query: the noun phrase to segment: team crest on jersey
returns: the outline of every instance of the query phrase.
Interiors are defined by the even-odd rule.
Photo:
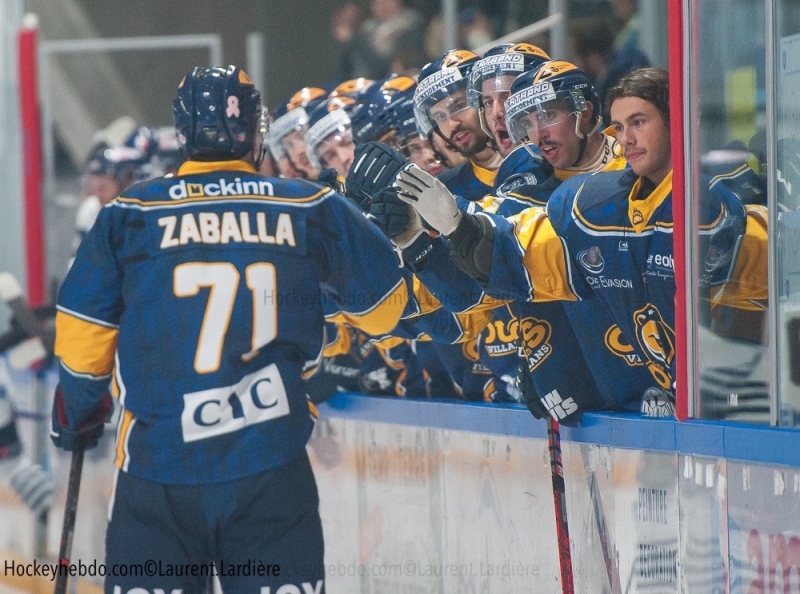
[[[635,225],[642,224],[640,223],[644,222],[644,217],[641,211],[635,208],[634,207],[632,218],[632,223]]]
[[[600,274],[604,268],[604,260],[600,248],[596,246],[593,246],[578,253],[577,256],[579,262],[587,271],[593,274]]]
[[[675,337],[674,330],[665,322],[661,313],[655,305],[649,304],[635,312],[633,317],[637,339],[642,351],[648,359],[647,366],[651,373],[662,388],[669,389],[671,385],[670,367],[675,355]]]
[[[618,325],[614,324],[606,331],[604,340],[607,348],[615,355],[623,359],[630,366],[640,366],[644,364],[640,356],[636,353],[634,348],[624,337],[621,330]]]
[[[518,332],[520,351],[526,362],[529,371],[532,372],[552,353],[552,347],[549,341],[552,335],[552,329],[549,322],[532,317],[525,317],[520,320]]]
[[[515,319],[506,321],[500,320],[496,320],[487,325],[486,330],[486,335],[483,346],[489,356],[494,357],[498,357],[516,353],[518,349],[516,344],[518,337],[518,321]]]
[[[534,174],[527,172],[529,173],[521,173],[512,175],[498,188],[497,193],[499,197],[506,197],[509,193],[526,186],[533,186],[538,184],[538,180]]]

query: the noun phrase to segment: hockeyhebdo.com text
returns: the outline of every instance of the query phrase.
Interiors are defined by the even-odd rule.
[[[518,577],[538,577],[540,572],[539,565],[525,564],[508,560],[500,563],[491,563],[484,561],[464,563],[440,564],[431,563],[426,561],[407,560],[399,563],[359,564],[353,562],[347,563],[343,562],[327,563],[325,567],[327,578],[343,577],[406,578],[422,577],[420,578],[439,577],[448,578],[491,577],[505,578]]]
[[[78,577],[183,577],[238,576],[278,577],[281,573],[281,565],[264,563],[260,560],[248,560],[243,563],[231,563],[220,560],[204,563],[173,564],[156,559],[151,559],[141,563],[129,563],[107,565],[96,561],[85,563],[79,558],[76,562],[42,563],[36,560],[24,563],[13,560],[4,560],[4,576],[46,578],[53,581],[59,576]]]

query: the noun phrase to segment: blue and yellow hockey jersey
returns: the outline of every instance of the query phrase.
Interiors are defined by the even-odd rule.
[[[470,201],[476,201],[491,193],[497,172],[477,165],[471,159],[451,169],[446,170],[438,175],[438,179],[455,195],[460,196]]]
[[[636,409],[645,388],[655,386],[671,390],[675,357],[674,326],[674,302],[675,288],[672,252],[672,172],[655,188],[642,188],[644,181],[628,169],[576,177],[564,183],[553,195],[545,209],[531,208],[509,219],[493,217],[496,224],[493,260],[487,292],[505,298],[539,301],[567,300],[566,310],[602,395],[621,409]],[[706,275],[702,282],[710,287],[726,281],[739,237],[744,233],[745,212],[739,200],[719,183],[714,185],[702,196],[700,212]]]
[[[56,352],[61,359],[60,376],[70,426],[76,428],[86,418],[110,383],[123,408],[118,428],[116,464],[124,471],[155,482],[185,484],[223,481],[253,474],[288,462],[301,453],[313,427],[301,376],[318,362],[323,344],[324,298],[332,300],[346,322],[374,335],[390,331],[407,305],[407,288],[387,239],[345,197],[306,181],[263,178],[244,162],[186,162],[175,177],[158,178],[132,186],[102,210],[61,287],[58,302]]]

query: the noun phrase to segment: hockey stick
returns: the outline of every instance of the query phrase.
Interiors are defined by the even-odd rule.
[[[73,451],[68,482],[68,486],[63,524],[59,550],[59,567],[55,585],[54,594],[65,594],[69,573],[71,550],[74,531],[84,456],[84,449],[80,448]]]
[[[622,594],[622,591],[619,572],[617,565],[616,557],[613,552],[609,536],[609,530],[606,521],[606,516],[601,496],[597,482],[596,476],[592,473],[589,479],[589,490],[592,501],[594,514],[610,587],[613,594]]]
[[[552,479],[557,539],[561,577],[562,590],[563,594],[574,594],[574,587],[569,534],[567,517],[565,483],[563,473],[562,457],[559,424],[552,417],[548,416],[547,421],[548,445]]]

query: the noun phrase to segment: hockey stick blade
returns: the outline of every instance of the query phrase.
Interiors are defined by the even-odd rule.
[[[55,584],[54,594],[65,594],[68,580],[72,543],[74,532],[84,455],[83,449],[75,449],[72,454],[62,531],[59,550],[58,564],[59,566]]]
[[[548,447],[551,469],[557,539],[562,589],[562,594],[574,594],[574,587],[569,532],[568,528],[565,485],[563,471],[559,424],[553,418],[547,416]]]

